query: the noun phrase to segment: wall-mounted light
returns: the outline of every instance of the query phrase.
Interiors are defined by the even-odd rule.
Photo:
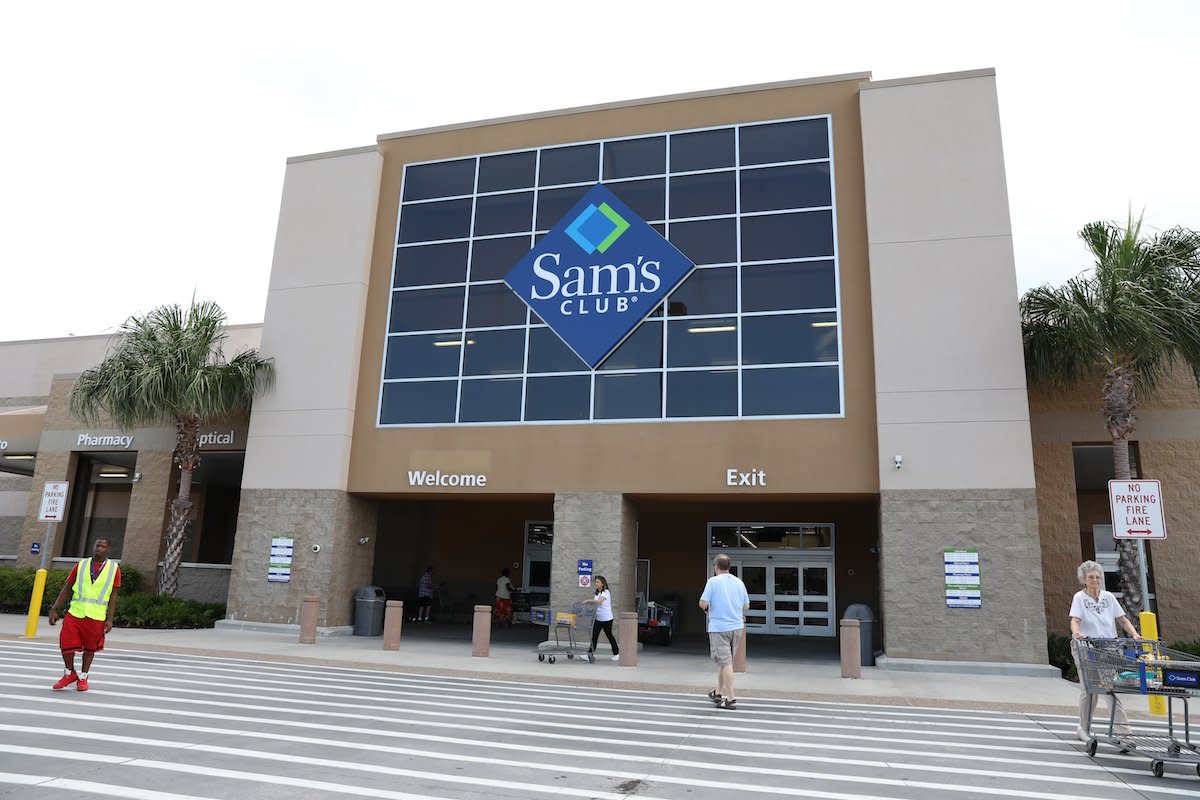
[[[358,539],[358,543],[361,545],[367,544],[371,539],[367,536],[363,536]]]
[[[121,471],[123,472],[100,472],[97,477],[104,478],[129,478],[130,476],[128,472]]]
[[[37,456],[31,455],[5,455],[2,457],[6,460],[15,461],[20,461],[33,460]]]

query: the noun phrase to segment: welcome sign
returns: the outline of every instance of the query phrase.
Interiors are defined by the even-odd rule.
[[[589,367],[595,368],[694,268],[694,264],[639,217],[602,184],[596,184],[506,276],[505,281]]]

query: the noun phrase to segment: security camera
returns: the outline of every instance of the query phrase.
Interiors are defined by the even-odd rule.
[[[322,547],[318,544],[313,544],[311,547],[312,552],[315,553],[319,553]]]
[[[370,540],[368,536],[363,536],[358,539],[358,544],[363,545],[367,544]]]
[[[894,456],[894,464],[896,469],[898,470],[902,468],[903,459],[902,455],[898,454]]]

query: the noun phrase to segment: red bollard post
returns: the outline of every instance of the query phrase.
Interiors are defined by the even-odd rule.
[[[746,673],[746,664],[748,637],[748,632],[743,624],[740,640],[740,644],[734,656],[733,663],[733,669],[735,673]]]
[[[472,657],[489,657],[492,607],[487,605],[475,605],[473,622]]]
[[[620,649],[618,665],[622,667],[637,667],[638,637],[638,612],[620,612],[618,635],[618,642]]]
[[[300,627],[299,644],[316,644],[317,624],[320,596],[303,596],[300,612]]]
[[[383,650],[388,651],[395,651],[399,649],[403,618],[403,601],[390,600],[386,602],[383,639]]]

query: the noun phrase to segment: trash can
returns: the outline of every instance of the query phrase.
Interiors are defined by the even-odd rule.
[[[875,662],[873,646],[873,626],[875,618],[870,608],[864,604],[853,604],[848,606],[842,619],[856,619],[860,621],[860,665],[865,666],[874,666]]]
[[[355,595],[355,610],[353,635],[358,636],[380,636],[383,632],[384,614],[386,606],[386,595],[383,589],[377,586],[369,586],[358,589]]]

